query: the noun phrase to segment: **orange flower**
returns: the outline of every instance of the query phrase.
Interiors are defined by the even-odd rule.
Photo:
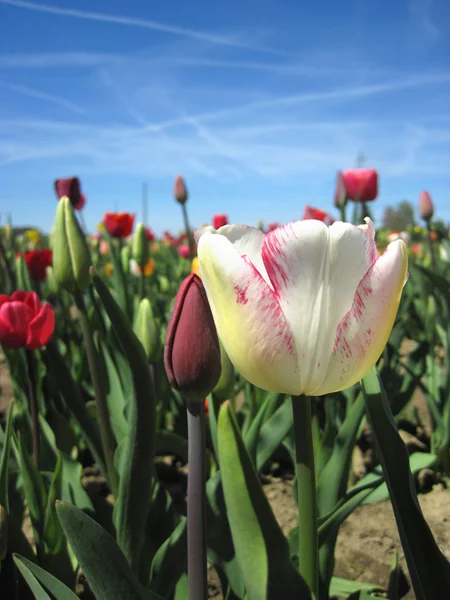
[[[147,276],[151,276],[154,272],[154,259],[150,257],[144,269],[144,275]]]
[[[205,399],[204,406],[205,416],[209,417],[209,406],[208,399]]]

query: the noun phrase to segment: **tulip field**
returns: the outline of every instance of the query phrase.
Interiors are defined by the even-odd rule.
[[[4,225],[0,234],[0,600],[287,600],[388,599],[449,600],[450,592],[450,434],[450,231],[439,222],[429,192],[420,193],[414,220],[402,232],[379,225],[370,212],[378,194],[378,172],[362,168],[338,173],[333,206],[305,206],[303,218],[293,223],[230,224],[226,213],[206,217],[207,224],[190,222],[189,205],[196,202],[180,175],[174,180],[173,210],[182,212],[184,230],[159,236],[129,213],[106,213],[95,232],[87,231],[82,213],[90,208],[78,177],[55,180],[55,219],[50,233]]]

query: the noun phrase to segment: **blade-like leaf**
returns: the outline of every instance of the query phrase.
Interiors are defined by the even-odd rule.
[[[58,502],[56,506],[57,513],[72,550],[76,556],[93,592],[98,600],[158,600],[162,599],[155,593],[145,589],[134,576],[122,552],[112,537],[99,525],[92,519],[72,505]]]
[[[149,508],[149,499],[151,495],[153,460],[155,447],[156,413],[155,408],[156,400],[153,396],[153,387],[147,357],[141,344],[133,331],[129,321],[112,296],[107,286],[97,274],[93,273],[92,277],[95,288],[106,311],[129,363],[133,375],[134,393],[130,399],[127,415],[128,434],[120,446],[119,483],[119,491],[114,510],[114,520],[117,531],[117,540],[135,572],[139,571],[141,550],[143,544],[146,520]]]
[[[16,554],[14,557],[15,562],[22,574],[29,584],[34,593],[36,593],[30,583],[32,577],[35,582],[37,581],[50,593],[51,593],[55,600],[78,600],[76,594],[51,574],[32,562],[21,556]],[[47,595],[42,597],[42,600],[49,598]],[[41,597],[37,596],[39,600]]]
[[[291,563],[288,544],[276,520],[266,496],[261,486],[256,470],[246,449],[229,403],[225,402],[220,409],[218,425],[218,442],[221,474],[227,512],[237,557],[242,570],[249,600],[295,600],[310,599],[311,595],[304,581]]]
[[[432,598],[450,598],[450,565],[438,547],[430,529],[421,511],[410,470],[407,450],[399,435],[390,407],[375,367],[362,381],[362,387],[365,399],[367,412],[373,432],[376,447],[385,475],[401,541],[417,600],[428,600]]]

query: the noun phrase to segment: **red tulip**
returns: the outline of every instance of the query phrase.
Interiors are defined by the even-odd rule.
[[[343,172],[342,175],[345,187],[347,198],[356,202],[367,202],[375,200],[378,194],[378,175],[376,170],[372,169],[357,168]]]
[[[178,175],[175,180],[174,185],[174,196],[177,202],[183,205],[187,202],[188,196],[188,192],[183,177],[180,175]]]
[[[434,206],[430,194],[426,191],[422,191],[420,195],[419,204],[419,213],[421,218],[426,221],[430,220],[433,216],[434,212]]]
[[[269,223],[267,226],[267,232],[269,232],[273,231],[279,227],[281,226],[278,223],[274,222],[273,223]]]
[[[190,250],[188,245],[185,244],[178,247],[178,253],[181,258],[188,259],[190,258]]]
[[[132,232],[134,222],[135,218],[135,215],[125,212],[120,213],[106,213],[104,216],[104,224],[106,229],[111,236],[117,238],[125,238],[129,236]]]
[[[214,322],[204,287],[200,278],[194,274],[190,274],[181,285],[176,298],[175,305],[168,324],[164,356],[164,364],[169,383],[189,400],[195,400],[203,403],[205,398],[214,388],[220,378],[221,368],[220,347]]]
[[[46,345],[53,335],[55,324],[53,307],[47,302],[42,303],[35,292],[17,291],[11,296],[0,294],[0,343],[9,349],[14,349],[25,347],[30,350],[34,350]]]
[[[32,279],[36,281],[42,281],[46,279],[46,271],[47,267],[52,265],[52,251],[49,249],[43,249],[41,250],[32,250],[24,252],[24,258],[28,268],[29,273]]]
[[[164,231],[163,238],[163,242],[165,245],[169,245],[173,247],[177,247],[179,242],[179,240],[172,235],[169,231]]]
[[[334,221],[333,217],[323,210],[314,208],[307,204],[304,209],[303,220],[318,220],[323,222],[327,225],[331,225]]]
[[[74,209],[78,210],[82,210],[86,202],[86,196],[81,193],[81,188],[79,179],[75,177],[55,180],[54,185],[56,194],[59,199],[66,196],[69,198]]]
[[[214,229],[218,230],[219,228],[228,224],[228,219],[227,215],[223,214],[218,214],[213,216],[213,225]]]

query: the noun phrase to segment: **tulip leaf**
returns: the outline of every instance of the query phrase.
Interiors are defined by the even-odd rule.
[[[43,535],[47,553],[55,555],[60,552],[63,542],[63,532],[58,518],[56,514],[55,503],[57,499],[61,498],[62,492],[62,478],[63,472],[61,455],[59,452],[56,466],[48,492],[48,496],[46,509]]]
[[[362,381],[362,388],[366,404],[366,409],[373,432],[377,452],[384,471],[401,541],[417,600],[426,600],[432,598],[443,598],[450,597],[450,565],[438,547],[431,531],[421,511],[409,465],[409,459],[407,449],[400,437],[386,396],[377,372],[374,367]]]
[[[291,600],[310,599],[311,595],[304,581],[291,562],[288,544],[276,520],[266,496],[262,488],[255,468],[245,446],[229,402],[225,402],[220,409],[218,425],[218,444],[221,474],[227,513],[237,557],[242,571],[249,600]]]
[[[69,504],[58,502],[56,506],[57,513],[70,545],[79,562],[82,569],[97,600],[157,600],[161,600],[160,596],[144,588],[138,581],[133,574],[124,555],[114,540],[101,526],[75,506]]]
[[[35,600],[52,600],[52,599],[38,581],[29,569],[19,560],[15,560],[15,563],[32,592]]]
[[[280,393],[268,393],[264,401],[260,406],[245,434],[244,439],[247,449],[254,462],[256,462],[256,456],[258,445],[260,431],[263,424],[267,419],[267,415],[272,415],[279,400]],[[283,440],[279,440],[279,445]]]
[[[384,592],[383,588],[374,584],[362,582],[336,577],[332,577],[330,587],[330,596],[335,597],[347,597],[356,592],[363,591],[369,593]]]
[[[155,406],[157,401],[153,396],[153,387],[147,357],[126,316],[114,299],[105,283],[97,274],[93,273],[92,277],[94,286],[105,309],[129,363],[133,378],[134,392],[131,396],[127,410],[127,423],[128,431],[119,448],[121,457],[118,465],[119,489],[114,509],[114,521],[117,532],[117,540],[135,572],[139,570],[141,552],[144,540],[145,524],[149,508],[149,501],[152,491],[152,481],[153,459],[155,447],[156,415]]]
[[[257,442],[256,463],[257,470],[260,471],[286,437],[293,427],[292,408],[291,403],[284,401],[281,405],[265,423],[260,429]]]
[[[187,560],[187,522],[184,517],[171,534],[156,552],[153,558],[150,577],[151,587],[154,591],[165,597],[169,597],[173,592],[175,584],[186,570]]]
[[[9,468],[9,460],[11,443],[14,407],[13,403],[9,409],[4,437],[3,446],[0,463],[0,505],[3,506],[7,513],[9,512],[8,478]]]
[[[43,588],[49,592],[55,600],[78,600],[76,594],[55,577],[34,563],[28,560],[24,557],[16,554],[14,557],[14,561],[32,590],[36,595],[37,600],[49,598]],[[41,594],[46,595],[37,595],[36,590]],[[39,588],[35,587],[36,583]]]
[[[77,384],[74,380],[66,362],[61,355],[54,341],[47,343],[46,352],[47,365],[50,376],[54,377],[62,398],[65,404],[80,428],[83,437],[102,473],[106,476],[107,472],[105,464],[99,430],[96,424],[91,418],[87,410]]]
[[[113,263],[113,269],[112,282],[117,302],[131,324],[132,321],[131,306],[125,274],[122,267],[122,263],[119,250],[117,248],[112,238],[105,227],[103,234],[109,245],[111,259]]]
[[[119,375],[105,343],[98,335],[96,341],[99,356],[102,367],[105,371],[105,375],[104,379],[106,396],[112,429],[115,437],[118,444],[126,437],[128,428],[124,412],[126,404],[121,382]]]

